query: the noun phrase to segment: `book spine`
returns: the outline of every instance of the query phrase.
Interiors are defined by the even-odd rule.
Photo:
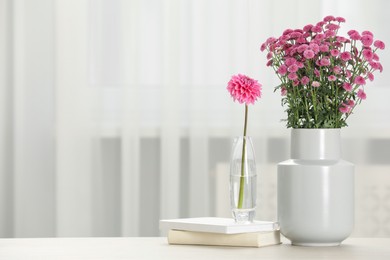
[[[271,232],[273,237],[275,237],[271,243],[266,244],[260,242],[262,234],[254,233],[232,234],[227,235],[227,234],[210,233],[200,232],[195,232],[179,230],[170,230],[168,233],[168,243],[171,244],[194,245],[206,245],[229,246],[252,247],[259,247],[274,244],[280,244],[280,236],[278,232]]]

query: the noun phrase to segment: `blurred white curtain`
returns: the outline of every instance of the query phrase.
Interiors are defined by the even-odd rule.
[[[0,237],[81,236],[157,236],[159,218],[225,215],[229,197],[224,196],[231,141],[234,136],[242,134],[243,107],[231,100],[225,88],[231,74],[243,73],[258,79],[264,86],[262,98],[249,111],[249,133],[254,139],[260,173],[258,218],[275,218],[275,175],[277,162],[288,158],[289,132],[279,120],[284,117],[279,95],[272,92],[277,80],[270,68],[265,67],[265,54],[259,51],[260,44],[270,36],[277,36],[288,27],[296,28],[318,21],[328,14],[339,15],[348,19],[344,29],[372,30],[378,38],[390,44],[390,37],[383,25],[389,23],[389,2],[385,0],[357,1],[351,6],[349,1],[271,0],[191,0],[0,0],[0,184]],[[387,78],[390,62],[386,51],[381,55],[384,71],[367,89],[368,99],[357,110],[344,131],[344,157],[357,165],[356,235],[390,236],[389,176],[390,170],[390,104],[386,98],[390,93]]]

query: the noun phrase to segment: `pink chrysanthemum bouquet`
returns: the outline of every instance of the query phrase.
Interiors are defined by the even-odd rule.
[[[383,70],[377,51],[385,49],[385,44],[379,40],[375,40],[372,32],[368,31],[358,32],[354,30],[350,30],[347,37],[339,36],[338,32],[341,23],[345,22],[345,18],[328,16],[321,21],[314,25],[310,24],[305,26],[301,29],[286,29],[279,38],[270,38],[260,46],[261,51],[267,51],[267,65],[273,68],[282,83],[274,88],[281,91],[283,106],[287,106],[287,127],[298,128],[338,128],[347,126],[346,119],[352,114],[354,107],[367,97],[364,90],[367,80],[374,81],[374,72]]]
[[[242,151],[241,172],[241,176],[244,177],[244,163],[246,147],[246,139],[245,139],[247,131],[248,106],[250,104],[254,104],[257,99],[261,97],[261,89],[262,85],[258,81],[251,78],[245,75],[240,74],[234,75],[228,83],[227,89],[235,101],[237,100],[240,104],[245,103],[245,113],[244,126],[243,137],[244,135]],[[238,203],[237,208],[241,209],[243,205],[244,189],[244,178],[240,178],[240,186]]]

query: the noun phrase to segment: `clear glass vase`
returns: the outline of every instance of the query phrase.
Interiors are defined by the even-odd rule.
[[[251,138],[247,136],[245,137],[241,136],[235,138],[233,144],[231,161],[230,166],[230,197],[232,213],[234,218],[237,223],[249,223],[253,222],[255,216],[257,184],[257,178],[255,156]]]

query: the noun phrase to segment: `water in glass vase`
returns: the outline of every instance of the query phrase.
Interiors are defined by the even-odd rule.
[[[255,215],[256,202],[257,178],[255,158],[252,141],[250,137],[236,137],[233,144],[232,155],[230,166],[230,197],[232,213],[236,222],[241,223],[248,223],[253,222]]]
[[[242,177],[235,175],[230,176],[231,189],[230,193],[231,197],[231,203],[232,213],[235,220],[239,223],[253,222],[255,215],[256,201],[257,179],[257,175],[247,176]],[[241,197],[242,202],[240,204],[240,187],[244,189],[241,193],[242,199]],[[243,182],[243,185],[240,183]]]

